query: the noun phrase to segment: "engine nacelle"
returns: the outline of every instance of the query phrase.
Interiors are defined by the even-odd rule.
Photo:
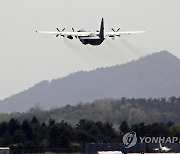
[[[114,38],[116,36],[112,35],[109,35],[110,38]]]
[[[74,38],[70,35],[68,35],[67,38],[72,40]]]

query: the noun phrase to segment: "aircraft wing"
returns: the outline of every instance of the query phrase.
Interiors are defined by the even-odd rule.
[[[126,31],[122,32],[118,31],[116,32],[104,32],[105,37],[112,37],[124,35],[137,34],[141,33],[145,33],[145,31]]]
[[[70,34],[70,36],[85,37],[90,35],[92,33],[90,32],[68,32],[54,31],[36,31],[37,33],[52,34],[56,35],[57,37],[57,35],[60,36],[58,35],[63,36],[69,36]]]

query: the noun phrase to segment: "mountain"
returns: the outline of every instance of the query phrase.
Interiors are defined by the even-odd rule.
[[[81,101],[91,101],[95,99],[107,97],[118,98],[124,97],[133,98],[131,97],[140,98],[150,98],[163,97],[180,96],[180,59],[179,59],[167,51],[160,51],[162,52],[155,53],[139,59],[139,60],[130,62],[126,64],[120,65],[104,68],[99,68],[95,70],[87,72],[83,71],[71,74],[66,77],[61,78],[54,80],[50,82],[46,81],[43,81],[28,89],[20,93],[0,101],[0,112],[10,112],[17,111],[21,112],[26,111],[32,107],[36,104],[39,104],[46,109],[63,106],[67,104],[75,104]]]

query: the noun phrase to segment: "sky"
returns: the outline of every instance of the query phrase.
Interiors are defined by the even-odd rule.
[[[25,90],[44,80],[52,81],[50,80],[66,76],[71,73],[82,70],[87,71],[102,67],[106,67],[129,62],[137,59],[146,55],[164,50],[167,50],[179,58],[180,58],[180,47],[179,43],[180,31],[180,23],[179,18],[180,10],[179,8],[180,4],[179,0],[104,0],[29,0],[0,0],[0,75],[0,100]],[[59,37],[57,39],[54,35],[46,34],[39,34],[35,33],[36,30],[51,31],[56,31],[57,26],[60,29],[66,28],[66,31],[72,31],[72,26],[75,30],[84,29],[93,31],[99,29],[102,16],[104,18],[105,24],[105,31],[111,31],[111,28],[117,29],[120,27],[122,31],[146,30],[146,34],[137,34],[126,36],[122,36],[118,39],[114,40],[106,40],[99,46],[84,45],[77,39],[71,40]]]

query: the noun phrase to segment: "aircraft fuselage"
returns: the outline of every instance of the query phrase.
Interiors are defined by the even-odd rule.
[[[105,40],[103,39],[83,39],[79,38],[81,42],[85,45],[89,44],[92,45],[97,46],[95,45],[99,45]]]

